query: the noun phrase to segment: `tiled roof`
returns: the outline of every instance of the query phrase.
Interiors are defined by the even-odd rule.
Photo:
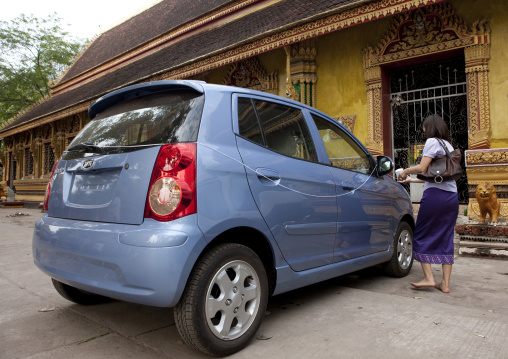
[[[236,20],[197,34],[154,53],[144,58],[117,69],[80,87],[64,92],[55,95],[25,113],[7,126],[0,130],[0,133],[23,124],[66,108],[98,97],[116,88],[143,80],[153,74],[176,67],[191,60],[224,50],[278,31],[283,28],[303,22],[307,19],[318,16],[348,4],[359,2],[358,0],[323,0],[319,1],[299,0],[285,0],[251,13]]]
[[[223,5],[234,2],[233,0],[167,0],[159,3],[104,33],[97,38],[93,42],[82,55],[59,81],[61,83],[66,81],[94,67],[141,45],[154,38],[166,33]]]

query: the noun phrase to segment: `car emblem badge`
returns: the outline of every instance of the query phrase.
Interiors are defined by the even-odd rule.
[[[88,169],[92,167],[94,163],[94,160],[93,159],[89,159],[83,162],[82,166],[84,169]]]

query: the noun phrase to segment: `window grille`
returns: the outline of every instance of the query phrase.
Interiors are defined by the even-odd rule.
[[[29,148],[25,148],[24,159],[24,175],[29,175],[33,174],[33,157],[31,153]]]
[[[44,173],[46,174],[51,172],[55,162],[54,153],[53,149],[50,143],[46,143],[45,145],[44,143]]]

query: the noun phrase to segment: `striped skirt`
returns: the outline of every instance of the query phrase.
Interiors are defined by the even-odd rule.
[[[417,218],[414,235],[413,253],[414,259],[422,263],[443,264],[454,264],[454,245],[453,241],[455,226],[458,214],[459,206],[457,193],[450,192],[435,188],[427,188],[423,194]]]

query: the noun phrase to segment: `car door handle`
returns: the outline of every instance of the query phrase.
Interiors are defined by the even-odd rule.
[[[280,183],[280,179],[281,179],[279,174],[277,171],[265,168],[257,168],[256,171],[257,176],[260,182],[266,185],[277,185]]]
[[[346,192],[350,192],[355,190],[355,187],[353,185],[349,184],[342,183],[341,182],[340,187],[342,187],[343,191]]]

